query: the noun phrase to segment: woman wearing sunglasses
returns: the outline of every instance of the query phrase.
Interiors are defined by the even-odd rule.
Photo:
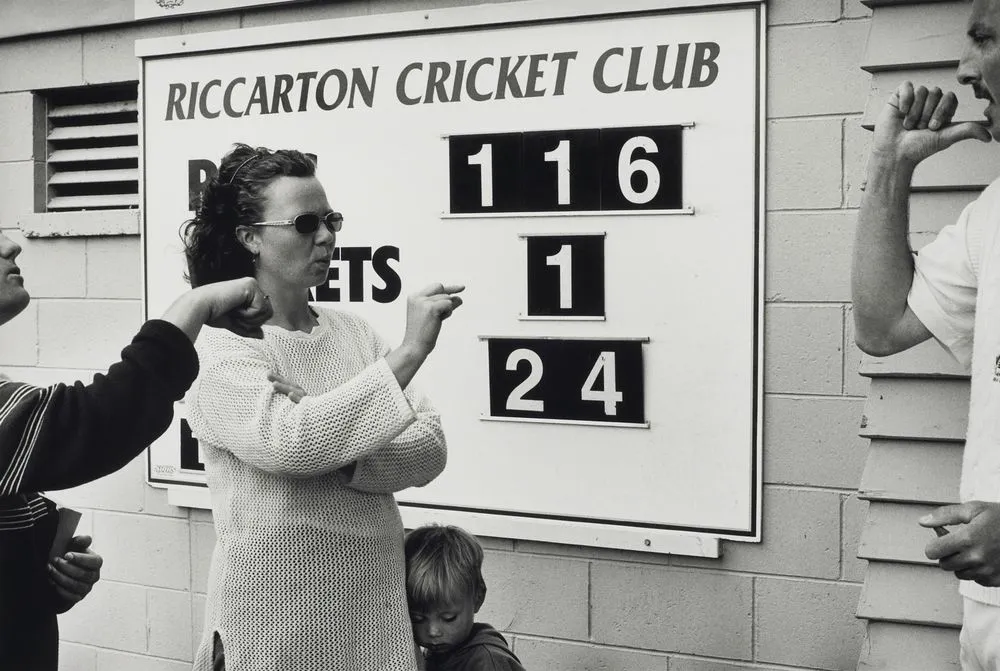
[[[256,149],[240,144],[222,159],[217,177],[207,184],[197,216],[185,225],[189,276],[193,286],[245,276],[255,277],[274,308],[261,341],[244,339],[222,330],[208,330],[198,342],[202,371],[187,397],[188,419],[202,447],[212,499],[217,540],[210,572],[203,639],[195,660],[195,669],[285,670],[326,669],[409,671],[417,667],[406,602],[402,527],[393,492],[430,482],[445,467],[446,449],[439,416],[426,398],[408,384],[435,345],[442,322],[461,304],[461,286],[432,286],[408,298],[406,328],[400,345],[392,350],[363,319],[343,311],[309,306],[309,289],[325,281],[343,217],[332,209],[311,160],[297,151]]]

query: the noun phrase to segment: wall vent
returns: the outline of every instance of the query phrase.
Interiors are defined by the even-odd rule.
[[[95,86],[79,89],[52,91],[45,93],[47,124],[47,211],[60,211],[137,208],[139,204],[138,187],[138,136],[137,85],[132,83],[123,85]]]

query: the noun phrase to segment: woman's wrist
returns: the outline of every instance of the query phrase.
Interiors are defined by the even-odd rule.
[[[415,362],[419,367],[427,357],[430,351],[425,348],[405,341],[394,351],[399,352],[400,356],[411,362]]]
[[[400,387],[405,389],[424,361],[429,353],[420,347],[404,341],[400,346],[387,354],[385,358],[387,364],[399,383]]]

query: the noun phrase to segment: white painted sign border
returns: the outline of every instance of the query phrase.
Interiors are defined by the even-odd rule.
[[[758,123],[758,192],[757,215],[759,222],[760,249],[763,249],[765,133],[764,95],[766,66],[765,30],[766,12],[764,1],[748,2],[741,0],[674,0],[666,8],[661,0],[620,0],[612,11],[603,0],[531,0],[500,5],[468,7],[360,17],[142,40],[136,42],[136,54],[144,58],[318,41],[325,41],[412,32],[601,17],[616,17],[655,11],[747,7],[758,7],[759,118]],[[632,528],[611,525],[522,518],[506,515],[492,515],[473,512],[423,509],[401,504],[404,520],[410,526],[432,520],[460,525],[474,518],[480,533],[498,537],[708,557],[719,557],[719,539],[756,540],[742,536],[710,535],[674,530]],[[209,491],[203,486],[171,486],[168,493],[170,504],[210,509]],[[757,445],[755,471],[757,501],[761,501],[762,433],[762,409],[760,399],[754,406]],[[755,526],[759,539],[761,512],[759,504],[755,508]],[[757,347],[757,370],[763,372],[762,348]],[[763,263],[759,263],[757,282],[763,287]],[[762,314],[757,314],[758,332],[762,336]],[[671,214],[694,214],[689,208]],[[140,136],[140,151],[146,146]]]

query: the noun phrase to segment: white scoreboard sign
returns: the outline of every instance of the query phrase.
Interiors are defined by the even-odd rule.
[[[147,316],[157,317],[186,286],[179,228],[193,214],[200,189],[234,142],[301,150],[316,157],[318,176],[345,222],[328,280],[314,291],[317,302],[357,312],[393,344],[403,336],[406,295],[432,281],[466,284],[465,305],[445,324],[436,349],[416,379],[441,412],[449,444],[449,465],[437,481],[397,495],[408,525],[432,520],[460,524],[479,534],[666,552],[717,555],[718,539],[760,540],[763,192],[763,5],[716,0],[706,7],[637,0],[617,3],[544,1],[319,22],[142,41],[142,139],[145,293]],[[203,464],[179,406],[174,427],[149,450],[149,483],[171,488],[173,500],[205,506]]]

